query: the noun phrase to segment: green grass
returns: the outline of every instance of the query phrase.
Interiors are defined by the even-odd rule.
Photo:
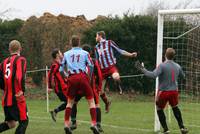
[[[111,110],[109,114],[104,114],[104,105],[102,105],[102,120],[103,128],[105,132],[104,134],[156,134],[153,132],[154,124],[154,108],[153,97],[146,100],[144,99],[143,102],[137,97],[132,96],[135,99],[129,100],[125,97],[121,97],[114,95],[112,98],[112,105]],[[55,124],[51,119],[49,113],[46,112],[46,104],[45,100],[28,100],[27,102],[29,110],[29,114],[30,122],[27,130],[27,134],[64,134],[63,128],[64,124],[63,118],[64,116],[64,112],[59,113],[57,117],[57,121]],[[190,134],[200,134],[200,104],[191,103],[189,104],[184,103],[181,107],[183,114],[185,122],[190,131]],[[78,122],[78,129],[74,131],[74,134],[89,134],[91,133],[89,129],[90,125],[90,119],[87,104],[85,100],[86,99],[82,99],[78,106],[78,113],[77,117],[79,121]],[[179,133],[177,124],[172,115],[172,119],[169,126],[172,134],[177,134]],[[57,100],[50,100],[50,109],[52,109],[61,103]],[[4,134],[13,134],[15,130],[10,130]],[[3,113],[1,108],[0,120],[4,119]],[[142,98],[146,98],[143,96],[139,97]]]

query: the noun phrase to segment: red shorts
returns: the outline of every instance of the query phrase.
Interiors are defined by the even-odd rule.
[[[116,66],[114,65],[112,66],[111,66],[107,68],[101,70],[103,79],[105,79],[112,75],[112,74],[117,72],[118,74],[118,70]]]
[[[82,93],[84,97],[85,95],[86,99],[90,99],[94,98],[92,89],[90,85],[88,76],[87,75],[83,73],[78,73],[80,74],[75,74],[70,76],[68,79],[69,89],[68,87],[67,97],[70,99],[74,99],[76,95]]]
[[[158,92],[156,100],[156,104],[158,108],[163,109],[164,109],[168,101],[172,108],[173,107],[174,107],[178,105],[178,91],[176,90],[172,90],[174,91],[158,91]]]

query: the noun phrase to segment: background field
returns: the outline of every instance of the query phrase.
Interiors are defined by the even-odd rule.
[[[103,112],[102,118],[103,122],[104,134],[154,134],[153,130],[154,118],[154,109],[153,96],[127,96],[129,95],[121,96],[111,94],[112,104],[111,110],[109,114],[104,114],[104,105],[102,105],[102,114]],[[45,100],[28,100],[27,103],[28,103],[29,111],[30,123],[26,134],[64,134],[63,127],[63,116],[64,112],[59,113],[56,124],[51,120],[50,116],[46,111],[46,104]],[[185,103],[181,106],[187,127],[190,129],[190,134],[200,134],[200,117],[199,110],[195,112],[193,107],[198,107],[197,110],[199,109],[200,105],[191,103]],[[90,120],[86,102],[85,99],[82,99],[78,107],[78,129],[74,131],[74,134],[90,134],[89,125],[90,127],[89,120]],[[179,132],[176,123],[173,117],[169,126],[172,134],[178,134]],[[50,101],[50,108],[52,109],[61,103],[56,99]],[[3,120],[4,118],[2,108],[1,110],[0,119]],[[5,134],[13,134],[15,130],[10,130],[12,131],[5,132]],[[197,113],[194,115],[190,113]]]

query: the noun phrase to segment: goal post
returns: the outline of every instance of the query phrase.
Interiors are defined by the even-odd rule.
[[[186,97],[185,97],[187,100],[187,93],[191,90],[195,92],[200,92],[200,83],[198,83],[199,79],[200,65],[200,53],[200,39],[200,33],[199,35],[200,29],[200,9],[177,9],[173,10],[159,10],[158,13],[157,37],[157,54],[156,63],[157,67],[163,60],[164,54],[165,49],[168,47],[173,47],[176,51],[176,57],[175,61],[179,63],[183,68],[184,72],[188,75],[189,75],[189,78],[186,78],[186,84],[180,82],[179,85],[179,89],[184,93]],[[156,110],[156,105],[155,107],[155,119],[154,130],[155,132],[160,131],[160,125]],[[193,78],[193,76],[196,81],[195,86],[189,79]],[[158,86],[158,79],[156,79],[156,90],[155,94],[157,94]],[[195,69],[192,69],[193,65],[190,64],[195,64]],[[193,96],[194,93],[190,94],[188,98],[192,96]],[[171,118],[169,112],[168,114],[169,118]],[[197,63],[193,63],[195,59]],[[188,89],[188,88],[192,88],[193,89]],[[189,83],[191,84],[193,85],[189,85]],[[195,99],[198,100],[199,102],[199,99]],[[170,110],[167,111],[170,112]],[[187,87],[187,92],[186,90]]]

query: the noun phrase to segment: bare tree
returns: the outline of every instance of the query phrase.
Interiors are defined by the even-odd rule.
[[[154,0],[154,1],[150,3],[146,9],[145,13],[146,15],[157,16],[158,10],[164,9],[168,9],[170,7],[166,5],[164,1],[162,1]]]
[[[180,9],[195,8],[200,7],[200,3],[199,5],[197,4],[196,3],[194,7],[193,4],[192,6],[193,0],[187,0],[181,1],[177,4],[174,4],[174,6],[170,5],[165,1],[158,0],[154,0],[156,1],[151,2],[146,9],[145,12],[146,15],[157,16],[158,10],[167,9]]]
[[[187,0],[180,2],[176,5],[172,8],[174,9],[184,9],[191,8],[191,3],[194,1],[192,0]]]
[[[8,19],[9,17],[8,18],[8,13],[12,11],[14,9],[11,8],[9,8],[3,11],[0,11],[0,18],[4,18]]]

